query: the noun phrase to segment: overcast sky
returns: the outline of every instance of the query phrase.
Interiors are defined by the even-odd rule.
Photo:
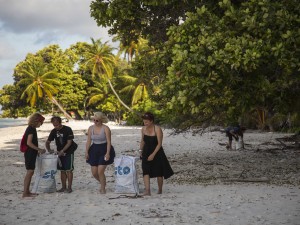
[[[12,76],[14,67],[21,61],[23,61],[28,53],[34,53],[42,49],[50,44],[58,44],[62,49],[66,49],[77,42],[82,41],[90,42],[90,38],[99,39],[111,42],[111,37],[109,37],[105,28],[98,27],[94,19],[90,17],[90,9],[89,7],[91,0],[0,0],[0,90],[6,84],[13,84],[13,78]]]

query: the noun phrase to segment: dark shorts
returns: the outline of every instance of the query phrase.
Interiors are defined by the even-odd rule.
[[[57,169],[61,171],[73,171],[74,169],[74,154],[67,154],[64,156],[60,156],[59,159],[61,163],[61,166],[60,164],[58,161]]]
[[[89,154],[89,158],[86,162],[92,166],[107,165],[113,164],[115,156],[115,152],[113,146],[111,146],[110,155],[110,159],[107,161],[104,160],[104,157],[107,151],[107,143],[103,143],[105,144],[92,144],[90,147],[88,154]]]
[[[226,135],[229,139],[229,141],[232,141],[233,139],[233,134],[234,134],[236,135],[235,140],[237,136],[241,136],[241,134],[242,136],[241,131],[239,127],[229,127],[225,129]]]
[[[35,170],[36,160],[38,153],[39,152],[33,149],[29,148],[28,148],[26,152],[24,154],[25,162],[25,166],[27,170]]]

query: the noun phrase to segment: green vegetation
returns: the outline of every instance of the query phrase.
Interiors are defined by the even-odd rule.
[[[109,31],[120,43],[119,53],[115,54],[111,46],[98,40],[91,39],[91,43],[77,43],[63,51],[56,45],[46,47],[35,54],[30,54],[16,66],[14,74],[15,84],[4,86],[0,92],[0,103],[3,107],[4,116],[14,117],[27,115],[36,109],[46,113],[61,111],[66,115],[73,112],[78,119],[90,116],[92,111],[101,110],[116,120],[124,119],[130,124],[140,124],[140,112],[151,111],[155,113],[159,122],[182,131],[191,128],[199,128],[210,125],[227,125],[238,122],[248,127],[273,130],[298,131],[300,126],[300,73],[300,47],[300,6],[296,0],[279,1],[263,0],[240,1],[236,0],[189,1],[177,0],[144,0],[140,1],[122,0],[107,1],[103,0],[94,0],[91,4],[91,15],[99,26],[110,27]]]

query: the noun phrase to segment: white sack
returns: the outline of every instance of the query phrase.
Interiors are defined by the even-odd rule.
[[[138,176],[136,167],[136,163],[138,159],[137,157],[127,156],[120,156],[122,157],[117,157],[114,159],[115,169],[115,193],[132,193],[139,194]]]
[[[243,139],[241,138],[239,138],[237,142],[236,140],[236,150],[238,150],[243,149],[244,143],[243,144]]]
[[[34,185],[32,191],[34,193],[49,193],[56,192],[56,185],[55,176],[57,172],[57,167],[58,157],[57,155],[47,154],[43,154],[37,157],[35,174],[35,178]]]

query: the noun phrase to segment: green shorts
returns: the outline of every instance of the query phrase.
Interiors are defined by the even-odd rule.
[[[58,170],[63,171],[73,171],[74,169],[74,154],[67,154],[64,156],[60,156],[59,159],[57,167]]]

